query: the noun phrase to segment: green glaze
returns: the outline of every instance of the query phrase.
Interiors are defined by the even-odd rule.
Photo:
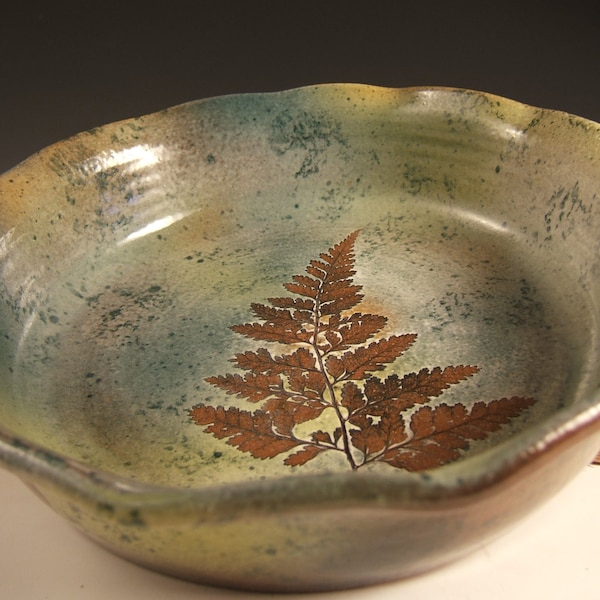
[[[96,540],[128,558],[152,568],[206,583],[256,590],[307,591],[360,586],[414,574],[456,558],[509,525],[565,484],[593,455],[599,444],[598,365],[600,126],[571,115],[536,108],[480,92],[441,88],[387,89],[357,85],[323,85],[278,93],[229,96],[189,103],[148,116],[107,125],[46,148],[0,178],[0,461],[30,484],[54,508]],[[417,333],[417,343],[383,372],[403,374],[444,365],[477,365],[480,371],[435,401],[453,405],[514,396],[533,397],[536,403],[499,430],[469,444],[459,460],[418,474],[376,463],[354,474],[337,453],[324,453],[303,466],[289,467],[278,457],[260,460],[205,432],[190,419],[189,412],[198,403],[242,408],[244,401],[210,385],[205,378],[235,371],[232,356],[261,346],[232,332],[230,326],[253,321],[251,306],[286,293],[282,286],[320,254],[357,229],[355,279],[365,294],[362,311],[387,316],[387,334]]]

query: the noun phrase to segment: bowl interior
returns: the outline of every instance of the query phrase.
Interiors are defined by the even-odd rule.
[[[48,149],[3,177],[3,278],[0,423],[6,428],[49,449],[122,476],[171,486],[194,487],[254,479],[363,468],[388,473],[427,470],[467,458],[535,426],[566,406],[581,401],[597,383],[596,296],[592,284],[594,263],[594,164],[577,149],[575,126],[563,117],[480,94],[449,90],[389,91],[350,85],[273,94],[233,97],[192,104],[85,134]]]

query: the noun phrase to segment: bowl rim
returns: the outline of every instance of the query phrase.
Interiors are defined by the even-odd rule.
[[[116,515],[143,507],[145,520],[172,524],[190,521],[192,515],[205,521],[246,516],[256,516],[297,512],[318,506],[322,510],[337,510],[344,507],[367,507],[411,511],[430,511],[451,510],[475,504],[509,482],[526,477],[536,469],[537,465],[593,436],[592,444],[586,444],[585,465],[593,459],[600,441],[600,392],[584,408],[574,405],[562,409],[547,419],[480,452],[435,469],[418,473],[404,472],[372,472],[350,471],[312,474],[298,473],[272,478],[193,487],[158,485],[125,477],[95,468],[12,435],[0,428],[0,464],[35,488],[66,490],[90,506],[110,506]]]
[[[348,82],[326,82],[324,83],[309,84],[272,91],[233,92],[188,100],[148,113],[132,115],[106,123],[101,123],[63,138],[60,138],[41,148],[8,169],[0,173],[0,179],[25,166],[31,161],[63,144],[72,143],[89,134],[95,134],[109,127],[116,127],[143,119],[164,116],[204,104],[248,97],[283,97],[311,91],[332,90],[387,92],[405,96],[424,94],[454,94],[479,97],[507,110],[549,113],[586,129],[594,129],[600,135],[600,122],[558,108],[535,105],[507,96],[474,88],[448,85],[418,85],[398,87],[370,83]]]

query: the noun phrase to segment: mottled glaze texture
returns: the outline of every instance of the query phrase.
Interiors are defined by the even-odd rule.
[[[600,443],[598,307],[600,303],[600,126],[584,119],[469,90],[416,88],[396,90],[357,85],[325,85],[269,94],[251,94],[203,100],[87,132],[46,149],[0,177],[0,461],[30,485],[55,509],[91,537],[125,557],[158,570],[205,583],[265,591],[329,590],[366,585],[412,575],[455,559],[493,537],[552,495],[595,455]],[[304,310],[304,328],[321,327],[320,340],[290,336],[286,314],[301,322],[295,310]],[[348,366],[370,353],[360,368]],[[406,348],[396,341],[410,333]],[[340,256],[346,267],[331,266]]]

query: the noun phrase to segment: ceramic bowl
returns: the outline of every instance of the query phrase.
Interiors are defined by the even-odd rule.
[[[51,507],[100,544],[141,565],[206,584],[265,591],[310,591],[356,587],[414,575],[457,558],[490,540],[555,493],[586,465],[600,447],[599,353],[600,259],[600,126],[581,118],[474,91],[442,88],[386,89],[357,85],[323,85],[278,93],[239,95],[203,100],[89,131],[43,150],[0,179],[0,384],[0,461],[33,488]]]

